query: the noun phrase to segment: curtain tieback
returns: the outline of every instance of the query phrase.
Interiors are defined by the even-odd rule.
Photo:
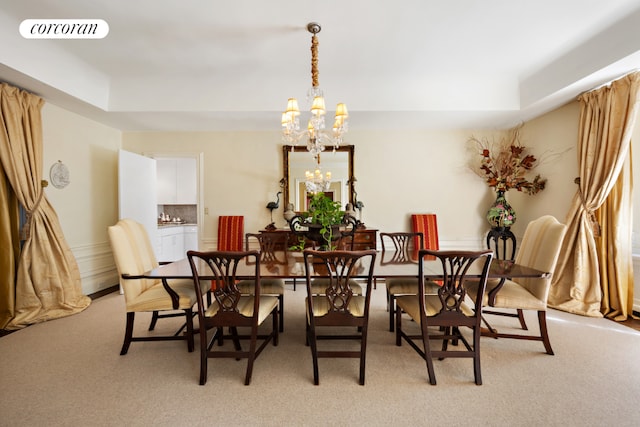
[[[48,186],[48,181],[42,179],[41,184],[41,190],[35,203],[30,210],[25,209],[26,213],[26,217],[25,222],[20,233],[20,239],[24,241],[30,237],[31,225],[33,214],[39,206],[44,195],[44,188]]]
[[[589,220],[591,224],[594,237],[601,237],[601,228],[599,223],[593,210],[587,208],[585,199],[580,185],[581,181],[580,177],[575,177],[574,183],[578,185],[578,193],[579,193],[582,205],[588,216]]]

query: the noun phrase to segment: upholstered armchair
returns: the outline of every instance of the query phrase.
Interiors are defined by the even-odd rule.
[[[172,280],[150,279],[137,277],[145,272],[156,268],[159,264],[156,259],[149,237],[143,225],[130,219],[123,219],[107,229],[125,301],[126,311],[126,328],[124,341],[120,355],[127,354],[131,341],[187,340],[189,352],[194,350],[193,325],[193,313],[192,308],[197,300],[192,279]],[[177,334],[169,336],[146,335],[134,337],[133,332],[135,316],[137,312],[148,312],[152,314],[149,331],[153,331],[158,319],[168,317],[185,316],[187,334]]]

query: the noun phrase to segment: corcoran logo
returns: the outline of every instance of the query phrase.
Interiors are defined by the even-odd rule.
[[[26,19],[20,23],[19,31],[22,37],[30,39],[100,39],[106,37],[109,32],[109,26],[104,20],[100,19]]]

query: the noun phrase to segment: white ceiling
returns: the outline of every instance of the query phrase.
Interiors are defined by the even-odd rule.
[[[319,38],[319,79],[329,108],[342,101],[350,108],[350,129],[437,128],[504,128],[535,117],[574,99],[577,95],[640,67],[640,0],[378,0],[374,1],[310,0],[3,0],[0,6],[0,79],[42,95],[47,101],[123,130],[232,130],[279,130],[280,115],[289,96],[303,100],[310,85],[310,39],[305,25],[313,20],[322,26]],[[35,40],[22,38],[17,30],[21,20],[33,18],[103,19],[109,26],[108,37],[98,40]]]

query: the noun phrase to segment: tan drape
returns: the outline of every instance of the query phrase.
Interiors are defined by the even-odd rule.
[[[14,193],[3,171],[0,169],[0,251],[2,254],[0,257],[0,329],[4,329],[9,322],[14,317],[15,303],[15,283],[17,267],[17,262],[19,255],[19,220],[18,203]]]
[[[23,245],[18,265],[15,293],[15,303],[14,316],[5,329],[18,329],[28,325],[77,313],[90,305],[90,299],[81,293],[80,274],[74,257],[63,235],[57,215],[47,200],[42,184],[42,133],[41,110],[44,101],[40,98],[2,82],[0,86],[0,156],[3,169],[18,200],[28,213],[27,223],[29,232]]]
[[[600,265],[600,275],[602,295],[601,313],[617,321],[623,321],[633,314],[633,293],[634,287],[632,249],[632,245],[633,177],[631,165],[631,145],[630,151],[617,181],[604,203],[596,213],[597,220],[601,226],[602,238],[596,239],[596,243]]]
[[[615,289],[616,298],[625,303],[628,293],[633,291],[633,277],[631,273],[631,238],[617,239],[631,230],[631,186],[613,191],[617,184],[620,188],[630,178],[625,174],[621,175],[630,154],[631,135],[638,110],[638,93],[640,86],[640,73],[636,72],[615,81],[607,86],[584,94],[579,97],[581,108],[578,141],[578,159],[582,197],[577,193],[566,220],[568,227],[554,276],[548,302],[551,307],[588,316],[601,317],[603,286],[607,286],[606,294]],[[604,232],[602,237],[598,237],[597,213],[605,220],[601,225]],[[605,200],[611,195],[612,199],[604,206]],[[596,211],[602,207],[601,213]],[[621,306],[614,310],[622,310]]]

